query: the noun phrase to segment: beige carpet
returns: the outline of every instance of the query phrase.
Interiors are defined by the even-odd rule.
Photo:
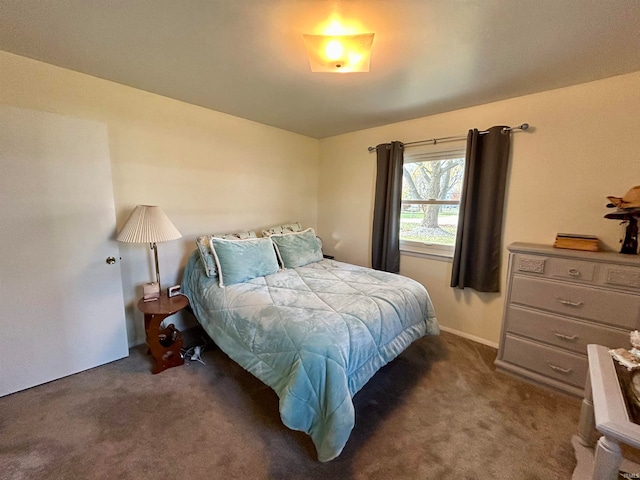
[[[153,375],[149,373],[150,364],[143,347],[133,349],[129,358],[0,399],[0,477],[4,479],[246,479],[516,479],[570,479],[576,463],[571,441],[578,424],[580,399],[551,392],[494,371],[495,350],[443,332],[441,336],[421,339],[376,375],[355,398],[356,426],[342,455],[327,464],[317,462],[312,441],[304,434],[286,429],[279,420],[277,395],[233,362],[216,347],[205,353],[206,366],[196,362]]]

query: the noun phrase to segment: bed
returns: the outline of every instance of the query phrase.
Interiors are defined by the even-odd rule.
[[[417,338],[440,333],[428,292],[420,283],[405,277],[324,258],[312,229],[298,232],[284,233],[258,238],[252,233],[233,239],[204,236],[199,238],[199,249],[193,252],[186,264],[182,286],[197,319],[214,342],[232,359],[275,391],[279,398],[280,417],[287,427],[307,433],[313,440],[319,460],[325,462],[337,457],[343,449],[355,424],[355,415],[352,398],[380,368],[396,357]],[[209,238],[208,254],[204,243]],[[275,265],[269,252],[274,253]]]

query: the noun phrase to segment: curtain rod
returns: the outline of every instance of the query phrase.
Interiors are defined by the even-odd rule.
[[[459,140],[463,140],[467,138],[467,134],[462,135],[444,137],[434,138],[426,140],[404,143],[404,146],[418,145],[421,144],[431,143],[434,145],[439,142],[443,142]],[[520,125],[513,127],[507,127],[503,128],[503,132],[507,132],[517,130],[526,130],[530,127],[528,123],[524,123]],[[377,147],[373,147],[369,146],[368,149],[369,152],[375,151]],[[486,130],[484,131],[480,131],[479,134],[486,134],[490,131]]]

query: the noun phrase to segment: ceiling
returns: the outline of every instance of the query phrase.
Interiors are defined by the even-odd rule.
[[[640,70],[640,0],[347,0],[337,1],[309,0],[0,0],[0,50],[6,51],[315,138],[339,134]],[[311,73],[305,51],[302,34],[317,34],[336,16],[355,33],[375,32],[370,73]]]

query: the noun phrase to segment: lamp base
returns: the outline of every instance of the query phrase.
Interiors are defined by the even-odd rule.
[[[146,301],[155,300],[160,297],[160,290],[158,282],[152,282],[144,284],[143,289],[143,299]]]
[[[156,281],[158,288],[158,292],[162,291],[161,287],[160,278],[159,265],[158,258],[157,245],[155,242],[149,245],[154,252],[155,267],[156,273]]]

